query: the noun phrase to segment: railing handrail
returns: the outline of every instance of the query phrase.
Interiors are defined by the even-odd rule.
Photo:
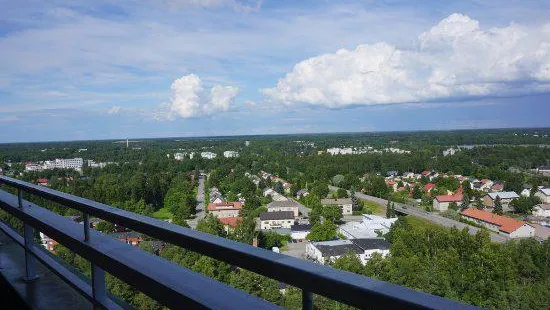
[[[52,189],[4,176],[0,176],[0,182],[69,207],[142,233],[155,238],[260,274],[300,288],[305,292],[312,292],[359,308],[458,309],[477,308],[466,304],[381,281],[281,254],[248,245],[162,221],[116,208],[84,198],[60,192]]]

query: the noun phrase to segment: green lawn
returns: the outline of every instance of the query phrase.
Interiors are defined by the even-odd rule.
[[[173,215],[167,208],[162,208],[157,211],[153,213],[153,217],[164,220],[165,219],[170,219],[174,216]]]
[[[408,215],[408,216],[405,217],[406,220],[411,226],[416,227],[441,227],[436,224],[421,218],[416,217]]]
[[[363,209],[363,213],[367,213],[372,214],[384,216],[386,211],[385,212],[385,207],[377,203],[370,201],[363,200],[364,205]]]

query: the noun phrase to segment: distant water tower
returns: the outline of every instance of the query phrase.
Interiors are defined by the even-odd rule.
[[[126,146],[128,149],[129,145],[129,140],[127,137],[126,142]]]

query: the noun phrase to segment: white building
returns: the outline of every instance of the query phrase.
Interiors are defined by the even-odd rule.
[[[222,202],[220,203],[210,203],[207,208],[210,213],[219,218],[236,217],[238,217],[241,209],[242,209],[242,203],[240,202]]]
[[[173,155],[175,160],[179,160],[180,161],[184,160],[187,154],[185,153],[174,153],[174,155]]]
[[[327,153],[331,154],[332,155],[344,155],[353,154],[353,149],[351,148],[329,148],[328,150],[327,148]]]
[[[377,237],[381,234],[385,234],[388,233],[391,227],[397,220],[397,218],[390,218],[390,219],[375,215],[363,215],[363,219],[362,222],[349,222],[344,224],[339,227],[339,232],[347,238],[349,239],[372,238]]]
[[[324,205],[338,205],[342,210],[342,214],[345,215],[351,215],[352,213],[352,200],[349,198],[341,198],[337,199],[321,199],[321,204]]]
[[[266,230],[280,228],[286,228],[290,229],[294,222],[294,213],[291,211],[280,211],[276,212],[264,212],[260,214],[260,227],[262,230]]]
[[[212,159],[216,158],[217,155],[215,153],[209,152],[201,152],[201,154],[200,154],[202,158],[208,159]]]
[[[267,211],[270,212],[289,211],[293,212],[294,216],[294,217],[298,217],[300,204],[298,202],[291,200],[287,200],[283,201],[274,201],[270,202],[267,206]]]
[[[223,156],[226,158],[234,158],[239,157],[239,153],[236,151],[224,151]]]
[[[535,194],[535,196],[539,197],[542,201],[544,203],[550,203],[550,187],[541,187],[543,188],[539,188],[539,189]]]
[[[291,237],[293,241],[301,242],[306,240],[307,235],[311,232],[311,225],[307,224],[296,224],[291,226]]]
[[[329,262],[337,259],[341,256],[350,253],[357,255],[363,265],[367,263],[374,253],[380,253],[384,257],[389,255],[390,243],[381,238],[361,238],[363,239],[338,240],[319,242],[311,242],[306,245],[306,256],[321,264],[325,264]]]
[[[532,213],[534,216],[545,217],[550,217],[550,204],[537,204],[533,209]]]

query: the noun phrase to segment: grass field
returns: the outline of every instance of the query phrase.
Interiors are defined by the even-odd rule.
[[[441,227],[436,224],[421,218],[415,217],[410,215],[405,217],[406,221],[412,226],[417,227]]]
[[[364,205],[363,210],[363,212],[377,215],[384,216],[386,212],[385,207],[377,203],[371,201],[367,201],[363,200]]]
[[[167,208],[162,208],[157,211],[153,213],[153,217],[164,220],[165,219],[170,219],[174,216],[173,215]]]

